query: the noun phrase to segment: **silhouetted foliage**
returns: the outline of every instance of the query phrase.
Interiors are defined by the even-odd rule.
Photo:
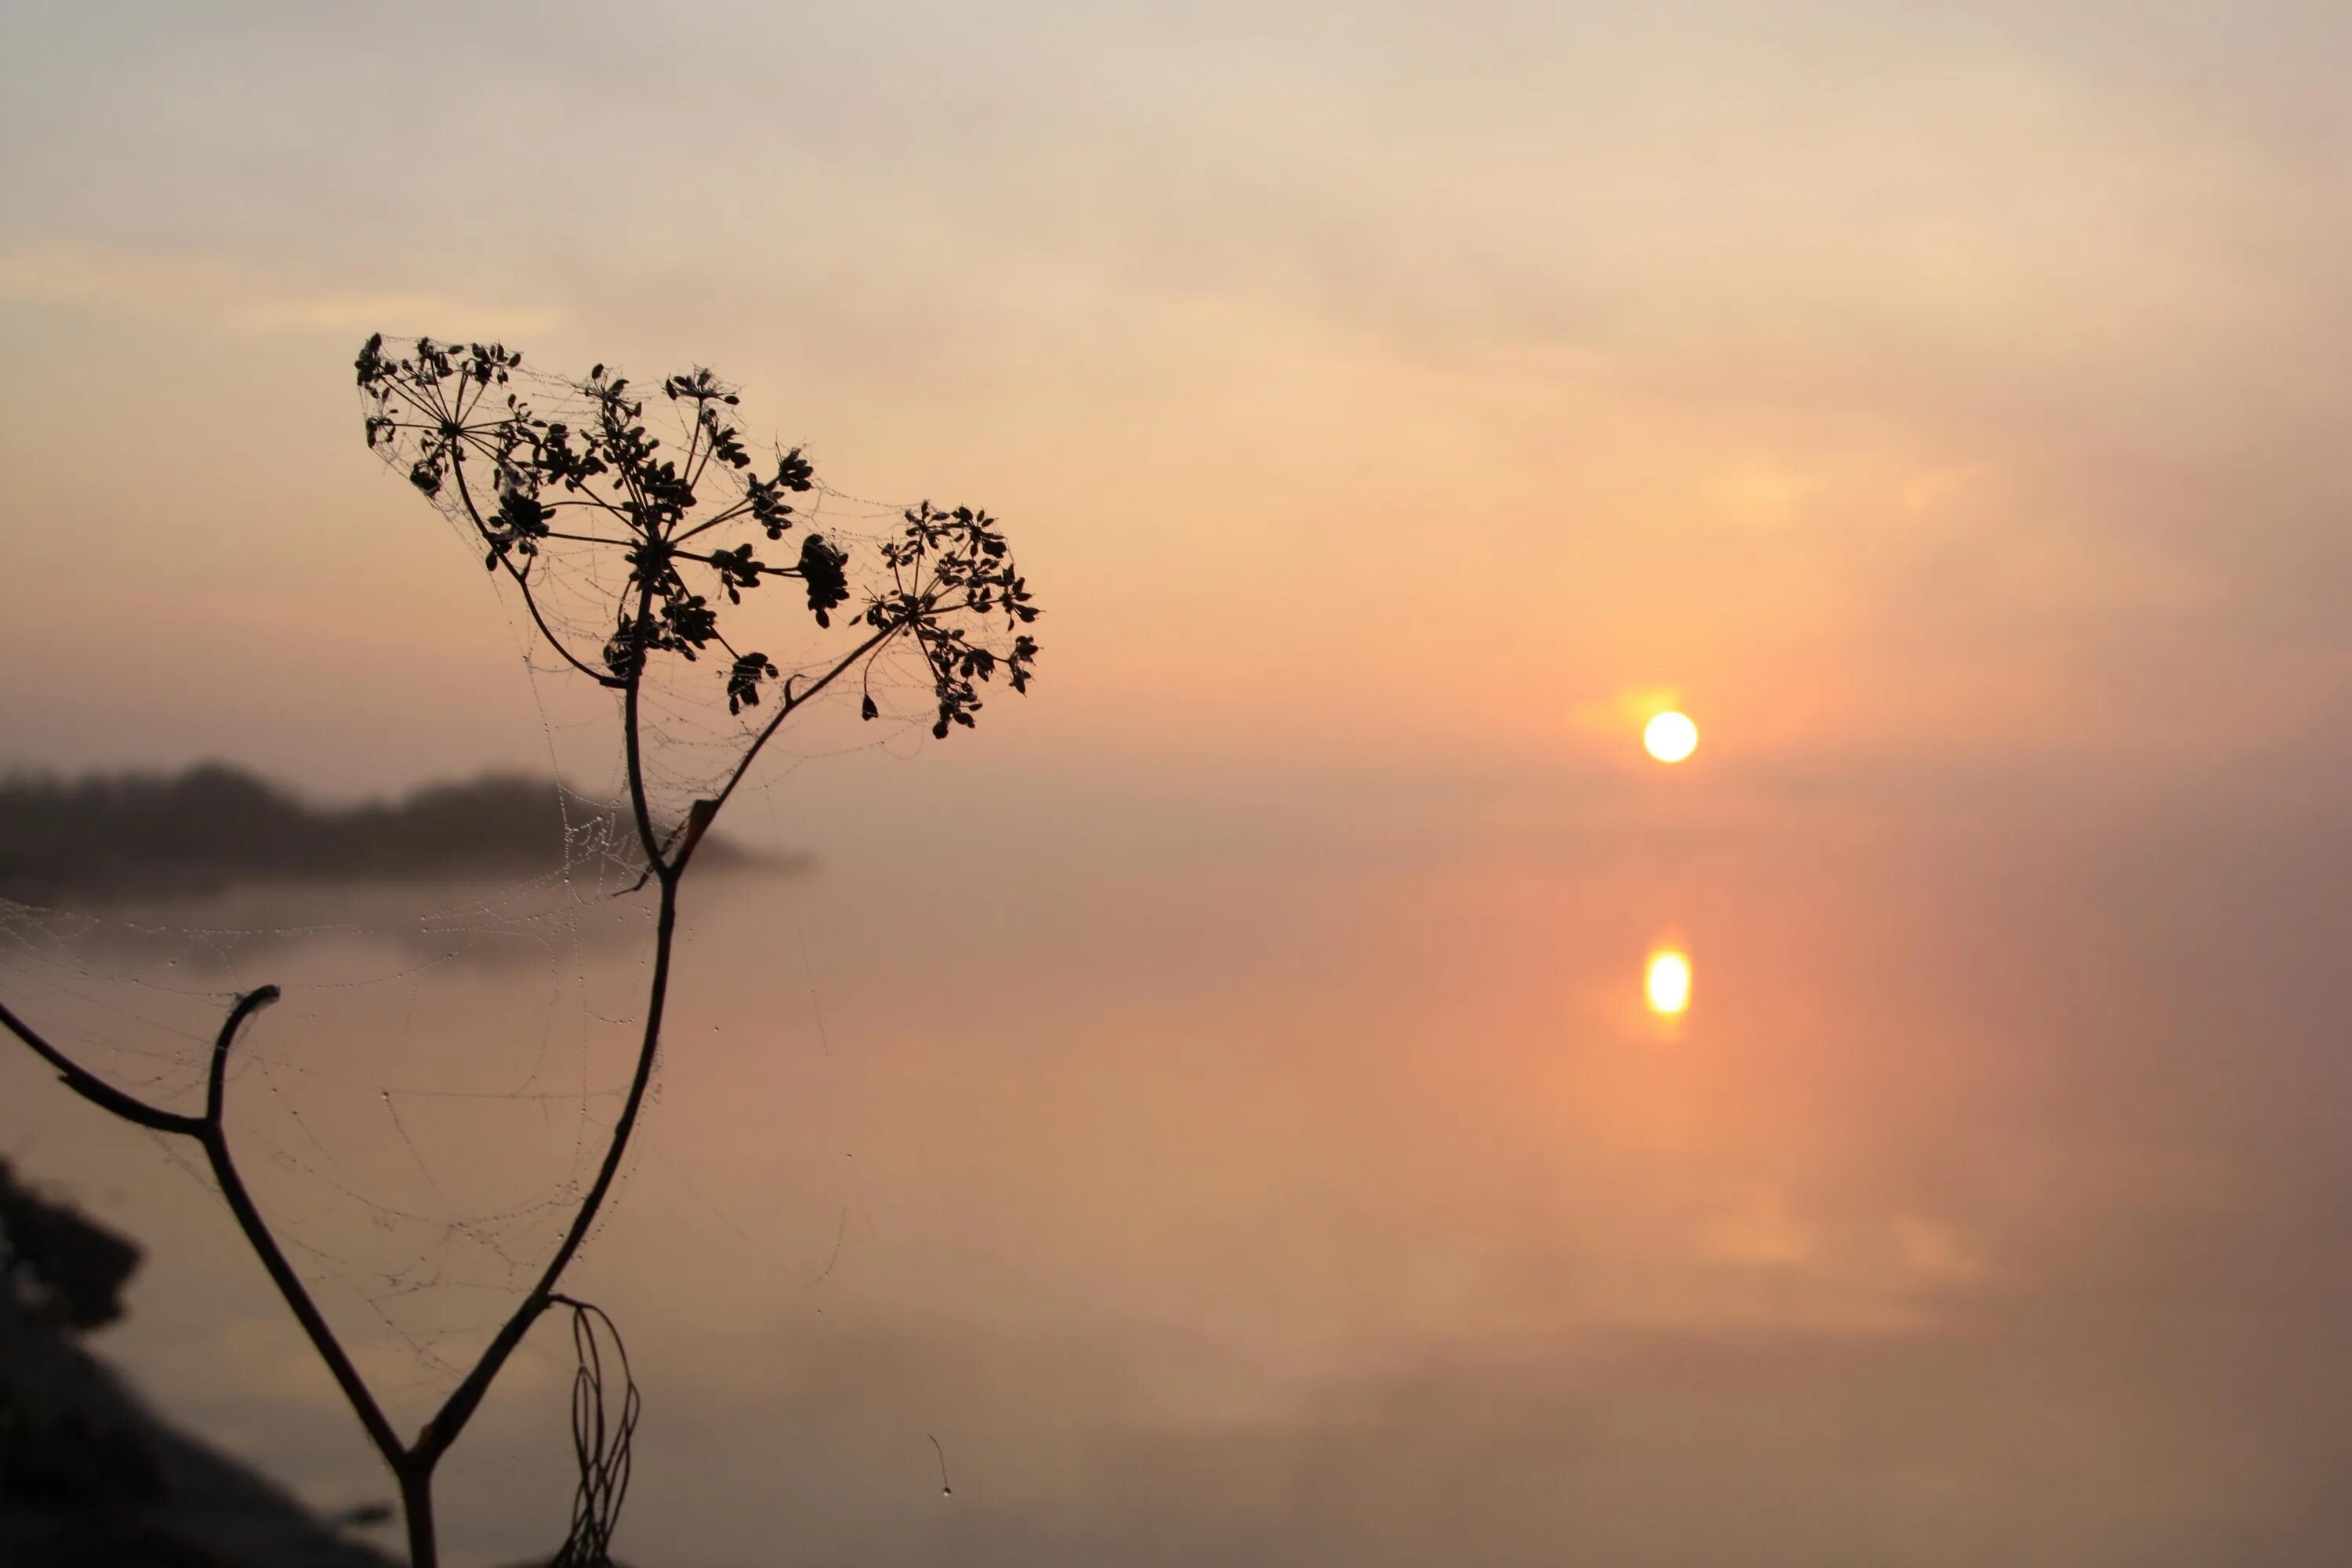
[[[656,655],[698,661],[715,643],[729,656],[723,689],[731,713],[757,704],[778,668],[765,651],[736,648],[721,632],[714,594],[732,605],[770,578],[798,580],[820,629],[853,595],[850,553],[818,531],[804,531],[790,561],[763,559],[756,544],[779,542],[802,521],[791,497],[814,489],[814,470],[798,447],[777,454],[766,472],[759,472],[730,414],[740,395],[704,367],[664,379],[661,396],[688,406],[690,435],[684,450],[666,453],[630,381],[600,364],[570,388],[588,411],[578,424],[538,414],[518,376],[523,357],[499,344],[446,344],[422,338],[399,354],[378,334],[364,344],[355,365],[367,406],[365,436],[427,498],[452,508],[478,532],[488,570],[506,569],[530,597],[538,557],[554,542],[604,548],[627,565],[626,576],[613,595],[611,631],[592,658],[568,645],[533,607],[541,628],[572,667],[608,686],[624,687]],[[1013,690],[1025,690],[1038,645],[1018,629],[1038,615],[1001,531],[986,513],[966,507],[940,511],[927,502],[907,512],[898,537],[883,542],[859,618],[881,645],[903,634],[922,651],[938,701],[934,736],[971,722],[982,702],[975,682],[990,681],[1001,664]],[[999,616],[1012,638],[999,647],[982,641],[977,629]]]
[[[226,1110],[230,1056],[244,1025],[280,994],[272,984],[238,995],[215,1035],[201,1112],[151,1104],[89,1072],[2,1004],[0,1020],[79,1095],[127,1121],[197,1143],[238,1226],[398,1483],[414,1568],[439,1561],[432,1502],[434,1473],[526,1334],[557,1303],[572,1305],[582,1370],[574,1417],[582,1475],[564,1568],[604,1568],[626,1477],[638,1400],[609,1321],[555,1290],[609,1194],[646,1100],[662,1037],[676,939],[678,886],[720,811],[785,720],[852,670],[863,671],[862,718],[879,717],[871,680],[877,661],[904,647],[919,658],[929,682],[935,737],[975,723],[981,687],[1002,670],[1013,691],[1026,690],[1038,646],[1024,629],[1039,615],[995,521],[973,509],[910,508],[895,533],[862,554],[807,527],[793,499],[819,489],[800,449],[779,452],[762,473],[730,418],[739,395],[703,368],[666,378],[660,390],[687,432],[683,446],[666,453],[628,380],[597,364],[583,380],[536,382],[563,414],[545,416],[527,398],[520,356],[499,346],[417,341],[402,352],[374,335],[356,359],[367,441],[480,545],[485,566],[513,583],[538,631],[570,668],[616,695],[628,812],[643,873],[630,894],[655,886],[654,950],[636,1066],[599,1165],[545,1268],[419,1433],[398,1434],[246,1188],[234,1156]],[[724,701],[736,731],[720,742],[709,788],[662,822],[647,781],[646,680],[658,666],[668,678],[716,651],[705,701]],[[850,645],[785,674],[783,659],[730,642],[719,618],[773,577],[799,582],[817,630],[856,602],[839,637]],[[289,818],[285,797],[231,773],[200,773],[190,784],[217,831],[250,842]],[[560,556],[572,565],[572,595],[595,605],[583,647],[541,601],[544,566]],[[410,830],[470,840],[488,816],[459,827],[467,802],[439,796],[412,813]],[[617,1415],[605,1412],[599,1331],[612,1339],[625,1389]],[[788,561],[760,553],[798,528],[802,537]],[[698,689],[673,682],[659,689],[666,710]],[[164,827],[165,848],[189,849]],[[320,826],[310,849],[337,835]]]

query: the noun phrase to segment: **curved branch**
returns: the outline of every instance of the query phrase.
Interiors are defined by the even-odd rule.
[[[386,1462],[397,1472],[410,1457],[281,1250],[245,1186],[229,1151],[223,1117],[228,1054],[241,1027],[253,1014],[280,998],[278,986],[267,985],[239,995],[217,1031],[208,1068],[205,1112],[196,1117],[165,1111],[117,1089],[74,1063],[1,1004],[0,1022],[60,1072],[67,1086],[99,1106],[140,1126],[197,1139],[236,1221]]]
[[[281,993],[275,984],[267,984],[239,996],[217,1033],[207,1073],[206,1108],[202,1121],[216,1126],[222,1121],[226,1086],[226,1069],[228,1052],[243,1023],[254,1013],[279,999]]]
[[[644,776],[640,716],[641,689],[649,653],[645,634],[652,596],[652,584],[647,580],[639,588],[636,614],[630,625],[635,644],[630,673],[624,685],[624,721],[625,758],[634,817],[649,871],[664,878],[667,884],[673,869],[665,860],[653,828]]]
[[[794,696],[788,690],[778,710],[759,732],[717,794],[706,802],[695,803],[706,826],[734,792],[762,749],[789,715],[829,686],[838,677],[879,648],[902,629],[903,626],[891,626],[873,634],[823,676]],[[682,870],[700,836],[698,832],[681,850],[675,869]]]
[[[226,1060],[239,1028],[252,1014],[279,998],[278,987],[268,984],[239,997],[216,1037],[207,1078],[207,1109],[197,1133],[217,1184],[239,1227],[387,1464],[398,1474],[410,1456],[283,1253],[245,1185],[230,1153],[224,1121]]]
[[[737,502],[707,518],[676,535],[672,542],[679,543],[733,521],[751,510],[751,503],[748,499]]]
[[[895,626],[876,632],[803,691],[786,698],[752,743],[716,797],[693,803],[685,837],[672,859],[665,861],[653,835],[643,780],[637,705],[639,680],[632,679],[625,688],[625,729],[632,803],[647,858],[660,888],[653,970],[639,1053],[632,1082],[595,1179],[555,1253],[538,1280],[408,1451],[408,1464],[428,1473],[464,1429],[506,1362],[554,1298],[554,1288],[583,1241],[612,1189],[643,1107],[657,1055],[674,951],[678,885],[687,863],[709,824],[748,771],[751,762],[788,715],[903,629]],[[642,618],[650,590],[643,589],[639,599]]]
[[[411,1462],[428,1471],[459,1435],[509,1357],[552,1300],[554,1285],[579,1248],[614,1184],[648,1089],[659,1043],[674,946],[677,883],[675,870],[662,876],[654,967],[639,1056],[628,1094],[597,1175],[564,1237],[536,1284],[485,1350],[478,1361],[427,1424],[411,1452]]]
[[[58,1071],[63,1082],[77,1094],[117,1116],[151,1130],[187,1136],[201,1136],[204,1119],[164,1110],[112,1086],[79,1066],[49,1043],[4,1005],[0,1003],[0,1023]]]
[[[620,679],[605,671],[600,671],[583,662],[562,643],[541,615],[525,575],[502,555],[499,561],[519,588],[529,613],[541,634],[562,657],[576,669],[605,688],[619,689],[625,684]]]
[[[498,561],[517,585],[533,622],[551,646],[573,668],[605,687],[618,689],[624,683],[608,672],[599,671],[583,661],[562,641],[542,616],[527,579],[504,551],[496,552]],[[461,502],[481,538],[495,546],[499,539],[481,517],[464,474],[462,455],[454,452],[450,469],[457,481]]]

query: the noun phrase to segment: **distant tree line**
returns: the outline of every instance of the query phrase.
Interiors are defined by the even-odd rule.
[[[635,870],[643,863],[625,807],[566,797],[551,782],[506,774],[424,787],[397,801],[323,807],[234,766],[212,763],[173,774],[132,773],[66,779],[18,774],[0,781],[0,897],[33,903],[205,895],[244,883],[298,880],[378,881],[538,874],[601,853]],[[705,849],[713,859],[745,858],[722,843]]]

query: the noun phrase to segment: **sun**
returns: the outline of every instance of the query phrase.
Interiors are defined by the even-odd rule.
[[[1668,763],[1679,763],[1692,754],[1698,742],[1698,730],[1691,719],[1679,711],[1669,710],[1659,713],[1650,720],[1643,732],[1643,745],[1653,757]]]
[[[1690,961],[1684,952],[1664,948],[1649,954],[1643,984],[1650,1010],[1665,1017],[1685,1014],[1690,1005],[1692,975]]]

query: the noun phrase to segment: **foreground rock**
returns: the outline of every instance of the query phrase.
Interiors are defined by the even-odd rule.
[[[121,1315],[120,1290],[139,1260],[136,1246],[17,1184],[5,1162],[0,1160],[0,1563],[11,1568],[394,1568],[394,1561],[306,1512],[291,1497],[248,1468],[164,1425],[79,1343],[79,1335]]]

